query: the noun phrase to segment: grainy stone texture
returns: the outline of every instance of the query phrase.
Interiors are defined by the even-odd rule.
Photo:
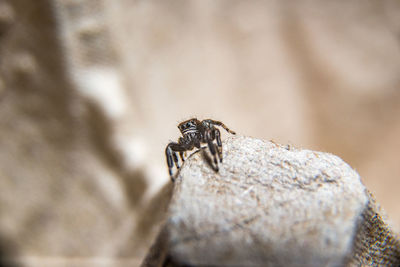
[[[369,194],[369,201],[362,214],[360,223],[355,237],[353,243],[353,248],[352,257],[349,263],[349,266],[400,266],[400,240],[398,235],[390,229],[382,215],[384,213],[371,194]]]
[[[248,266],[261,265],[272,266],[346,266],[352,258],[354,263],[359,263],[366,259],[364,250],[364,256],[359,256],[361,250],[357,248],[357,257],[353,257],[354,238],[359,228],[359,224],[369,202],[369,196],[357,173],[347,164],[338,157],[331,154],[299,149],[247,137],[231,137],[224,142],[224,160],[220,167],[219,173],[215,173],[204,161],[201,153],[194,154],[186,161],[177,178],[166,224],[145,265],[153,266],[157,265],[157,260],[151,262],[151,258],[162,257],[174,265],[213,265]],[[361,247],[366,248],[361,237],[358,241]],[[379,257],[385,253],[382,249],[374,257]],[[386,247],[397,245],[392,237],[392,242]],[[366,235],[371,232],[363,230]],[[383,222],[380,227],[386,227]]]

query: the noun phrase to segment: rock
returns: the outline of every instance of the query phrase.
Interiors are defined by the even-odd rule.
[[[368,249],[360,249],[354,243],[355,239],[364,248],[368,246],[365,238],[371,231],[366,232],[364,220],[370,220],[365,211],[370,207],[370,197],[359,176],[350,166],[333,154],[298,149],[248,137],[233,137],[226,140],[223,145],[224,160],[220,167],[219,173],[215,173],[204,161],[201,153],[195,153],[183,165],[175,183],[174,191],[165,225],[142,266],[154,266],[167,262],[173,265],[215,265],[253,266],[257,265],[276,266],[340,266],[365,261]],[[398,241],[392,238],[393,251],[399,255]],[[362,235],[356,234],[359,230],[365,231]],[[383,221],[380,226],[386,227]]]

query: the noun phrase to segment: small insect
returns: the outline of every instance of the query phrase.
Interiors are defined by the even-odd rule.
[[[214,165],[213,165],[211,160],[207,153],[203,153],[206,160],[213,169],[217,172],[219,171],[217,157],[218,156],[220,162],[222,162],[222,144],[220,131],[214,126],[220,126],[228,132],[232,134],[237,134],[231,130],[221,122],[209,119],[200,121],[196,118],[193,118],[180,123],[178,127],[182,135],[178,140],[178,142],[172,142],[167,145],[165,152],[171,180],[174,181],[172,169],[175,163],[178,170],[180,168],[177,153],[178,153],[183,163],[185,161],[184,156],[184,152],[191,150],[195,147],[200,149],[202,144],[207,144],[210,151],[213,157]],[[216,140],[216,144],[212,141]]]

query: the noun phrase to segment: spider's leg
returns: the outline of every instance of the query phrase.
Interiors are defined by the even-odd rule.
[[[182,152],[186,150],[186,146],[183,145],[178,143],[172,142],[168,144],[165,151],[166,155],[167,162],[169,170],[170,177],[173,182],[175,180],[173,176],[172,170],[174,163],[174,161],[178,169],[179,169],[178,159],[176,153],[177,152]]]
[[[182,161],[183,163],[185,161],[184,154],[186,152],[182,151],[179,151],[179,154]]]
[[[180,169],[179,161],[178,160],[177,153],[175,152],[173,152],[172,157],[173,155],[173,159],[178,170],[179,169]]]
[[[184,155],[185,157],[186,155],[186,151],[187,147],[185,150],[181,151],[179,151],[179,155],[183,164],[184,160],[185,161]],[[181,136],[178,140],[178,144],[182,144],[181,145],[185,143],[185,141]]]
[[[216,155],[217,154],[217,150],[212,138],[211,133],[212,133],[211,130],[208,130],[206,133],[206,140],[210,151],[213,157],[215,166],[218,172],[218,163]]]
[[[222,158],[222,144],[221,140],[220,131],[217,129],[215,129],[214,132],[217,144],[217,148],[218,156],[220,160],[221,163],[223,159]]]
[[[220,126],[226,130],[228,132],[232,134],[236,134],[235,132],[231,130],[223,123],[222,122],[209,119],[205,120],[212,124],[219,126]]]
[[[167,163],[169,170],[169,174],[172,181],[174,182],[173,174],[172,172],[173,164],[172,155],[171,142],[166,148],[165,152],[166,156]]]
[[[214,165],[212,161],[212,160],[208,154],[205,149],[201,149],[203,158],[204,158],[209,166],[211,166],[212,169],[216,172],[220,171],[219,170],[218,166],[216,165],[215,167]]]

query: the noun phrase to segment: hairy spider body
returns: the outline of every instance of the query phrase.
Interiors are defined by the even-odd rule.
[[[228,132],[232,134],[236,134],[227,127],[222,122],[209,119],[200,121],[194,117],[179,124],[178,127],[182,135],[178,140],[178,142],[172,142],[167,145],[165,152],[171,180],[174,181],[172,169],[175,164],[178,170],[180,168],[177,154],[178,152],[182,162],[185,162],[184,153],[195,148],[201,149],[201,144],[207,144],[213,158],[214,165],[213,166],[212,161],[206,153],[203,154],[206,160],[213,169],[217,172],[219,171],[217,156],[222,163],[222,144],[220,131],[214,126],[219,126],[223,128]],[[214,142],[216,139],[216,145]]]

